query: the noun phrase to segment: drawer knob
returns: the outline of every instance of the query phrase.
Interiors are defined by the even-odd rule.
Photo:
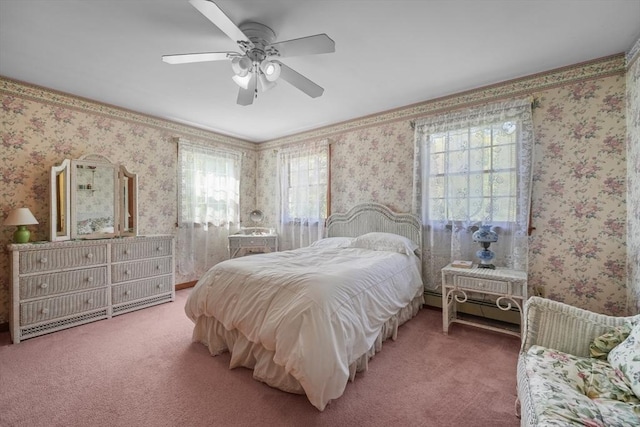
[[[45,289],[48,288],[48,284],[46,283],[42,283],[40,286],[41,289]]]
[[[162,267],[160,265],[156,265],[156,269],[158,270]]]
[[[125,270],[124,273],[125,275],[129,275],[130,274],[130,270]]]
[[[41,263],[47,263],[48,261],[47,257],[42,257],[40,260]]]
[[[128,255],[129,253],[130,255],[130,250],[129,249],[125,249],[124,252],[124,254]]]
[[[125,290],[125,295],[131,295],[131,290],[127,290],[126,292]]]
[[[49,309],[45,307],[41,309],[41,313],[43,314],[47,314],[49,313]]]
[[[93,280],[94,280],[92,276],[86,278],[87,282],[93,282]]]
[[[89,298],[87,301],[87,304],[91,304],[90,305],[94,303],[94,302],[93,298]]]
[[[161,251],[162,249],[159,245],[156,249],[157,251]]]
[[[164,286],[162,284],[158,284],[157,287],[157,288],[161,288]]]
[[[92,253],[89,253],[85,256],[89,259],[92,259],[93,258],[93,254]]]
[[[481,282],[476,285],[480,288],[484,288],[485,286],[485,284]]]

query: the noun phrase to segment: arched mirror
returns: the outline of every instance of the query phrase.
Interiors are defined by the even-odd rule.
[[[54,166],[51,171],[51,227],[50,240],[81,239],[95,239],[122,236],[137,236],[137,176],[129,172],[124,166],[113,163],[104,156],[92,154],[71,161],[66,160],[59,166]]]

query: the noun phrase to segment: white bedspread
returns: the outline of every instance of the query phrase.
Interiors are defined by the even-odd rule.
[[[261,344],[266,349],[274,352],[274,361],[300,382],[310,402],[322,411],[329,401],[343,395],[349,376],[349,365],[371,348],[384,323],[424,290],[417,257],[393,252],[354,248],[302,248],[297,250],[249,256],[225,261],[214,266],[200,279],[190,295],[185,308],[186,313],[195,323],[200,316],[214,317],[228,330],[236,329],[252,342]]]

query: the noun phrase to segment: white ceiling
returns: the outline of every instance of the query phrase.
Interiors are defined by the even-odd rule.
[[[640,0],[215,0],[233,22],[257,21],[274,29],[277,42],[325,32],[336,42],[336,53],[281,59],[284,63],[326,89],[323,96],[314,100],[284,81],[271,91],[260,93],[251,107],[236,106],[238,88],[231,79],[232,71],[228,61],[170,65],[160,61],[163,54],[238,50],[236,44],[185,0],[0,0],[0,75],[250,141],[261,142],[490,84],[630,50],[640,35]]]

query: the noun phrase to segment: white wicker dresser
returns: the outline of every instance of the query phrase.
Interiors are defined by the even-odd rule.
[[[174,237],[168,235],[139,237],[18,244],[9,244],[11,276],[11,301],[10,330],[13,343],[18,343],[22,340],[158,304],[175,300],[174,271]]]

